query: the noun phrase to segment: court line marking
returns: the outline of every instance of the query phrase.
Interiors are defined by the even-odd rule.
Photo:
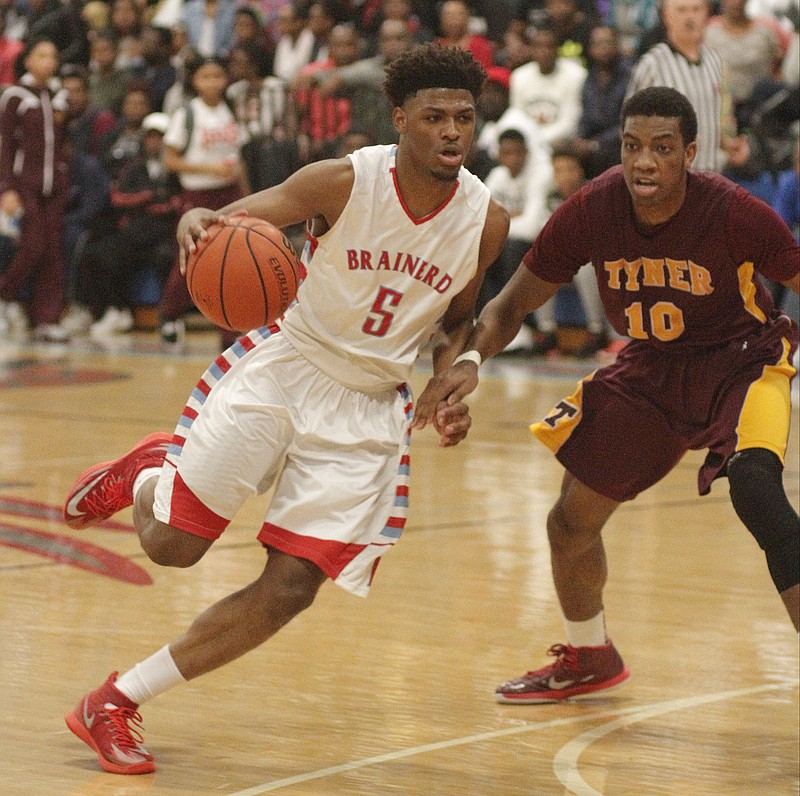
[[[668,713],[698,706],[784,687],[779,685],[763,685],[761,686],[681,699],[649,707],[598,727],[591,728],[569,741],[558,751],[553,760],[553,771],[558,779],[573,796],[603,796],[603,794],[588,784],[578,770],[578,761],[582,753],[594,742],[628,725]]]
[[[287,787],[352,771],[369,766],[390,762],[417,755],[501,738],[594,720],[630,716],[630,721],[637,721],[655,715],[698,705],[766,691],[784,689],[792,687],[791,683],[762,685],[754,687],[662,702],[643,709],[641,705],[629,708],[605,711],[513,727],[408,748],[268,782],[229,794],[228,796],[255,796]],[[619,720],[597,729],[612,732]],[[603,796],[594,790],[583,791],[588,796]],[[568,754],[565,758],[565,766],[570,765]],[[577,738],[589,735],[590,731]],[[582,748],[577,751],[578,757]],[[593,737],[586,745],[592,742]]]

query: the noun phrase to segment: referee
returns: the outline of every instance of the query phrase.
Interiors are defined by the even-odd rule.
[[[695,169],[720,172],[727,164],[739,165],[748,159],[749,150],[745,136],[737,137],[731,102],[724,87],[722,62],[718,54],[704,45],[704,35],[709,13],[707,0],[664,0],[662,12],[666,33],[666,42],[657,44],[643,54],[635,66],[626,93],[626,99],[642,89],[654,86],[662,86],[674,88],[689,99],[698,118],[697,155],[694,165]]]

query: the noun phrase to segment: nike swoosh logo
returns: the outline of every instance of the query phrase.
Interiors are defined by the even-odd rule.
[[[143,762],[147,759],[144,756],[134,751],[124,751],[114,744],[111,744],[111,752],[114,758],[120,761],[132,764]]]
[[[554,690],[559,690],[574,684],[575,680],[574,679],[558,680],[555,676],[551,676],[548,681],[548,687]]]
[[[577,683],[585,683],[594,679],[595,676],[590,674],[576,681],[575,679],[559,680],[554,676],[551,676],[548,681],[548,686],[554,690],[559,690],[563,688],[568,687]]]
[[[87,729],[91,729],[95,721],[96,714],[92,713],[90,717],[87,711],[88,703],[88,698],[85,698],[83,705],[83,720],[85,725]]]
[[[67,504],[66,509],[66,514],[71,517],[80,517],[83,513],[78,510],[78,504],[86,495],[90,491],[94,488],[96,484],[102,480],[107,475],[107,470],[103,470],[98,476],[81,490],[74,494]]]

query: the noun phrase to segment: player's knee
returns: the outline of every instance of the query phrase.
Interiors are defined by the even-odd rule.
[[[585,547],[592,543],[596,539],[598,532],[582,526],[574,517],[565,510],[563,503],[560,499],[548,514],[547,524],[548,538],[551,550],[554,555],[561,556],[575,555],[581,553]]]
[[[555,504],[548,514],[546,526],[547,527],[548,539],[552,550],[558,550],[565,542],[569,535],[569,531],[560,502]]]
[[[776,534],[785,535],[785,531],[773,527],[773,523],[765,521],[771,515],[776,491],[783,493],[781,461],[773,452],[760,448],[752,448],[735,453],[728,462],[727,469],[732,504],[738,515],[754,536],[762,549],[766,549],[775,539]]]
[[[787,499],[782,480],[782,465],[777,455],[765,449],[755,448],[738,452],[730,459],[727,469],[732,503],[739,517],[754,537],[765,554],[770,572],[777,589],[780,593],[800,582],[800,520]]]
[[[316,586],[308,583],[302,584],[293,584],[283,589],[281,593],[279,602],[287,619],[295,616],[311,606],[315,599],[318,589]]]
[[[282,626],[313,604],[320,584],[311,580],[297,580],[295,581],[278,583],[270,585],[269,594],[264,601],[265,611],[270,614],[270,621],[276,621],[278,625]]]
[[[281,626],[285,624],[312,604],[321,585],[327,576],[311,561],[293,556],[275,549],[270,549],[266,566],[261,576],[253,585],[256,604],[263,615],[266,622],[273,626]]]
[[[153,521],[143,530],[139,532],[140,541],[143,549],[151,561],[162,566],[181,568],[188,568],[200,560],[211,545],[212,540],[207,539],[175,529],[157,521]]]

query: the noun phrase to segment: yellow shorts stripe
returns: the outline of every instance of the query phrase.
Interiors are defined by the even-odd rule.
[[[756,286],[753,280],[754,276],[754,264],[751,262],[744,262],[738,269],[738,275],[740,294],[743,300],[745,309],[762,323],[766,323],[766,316],[762,309],[756,303]]]
[[[591,380],[595,374],[591,373],[579,382],[577,388],[573,394],[559,402],[544,419],[530,425],[528,430],[555,453],[566,441],[580,420],[582,413],[583,383]]]
[[[753,448],[764,448],[775,453],[783,463],[787,444],[791,413],[790,392],[790,381],[797,371],[789,361],[790,342],[783,338],[783,353],[777,365],[765,365],[761,376],[750,385],[742,407],[736,430],[737,439],[736,451]]]

